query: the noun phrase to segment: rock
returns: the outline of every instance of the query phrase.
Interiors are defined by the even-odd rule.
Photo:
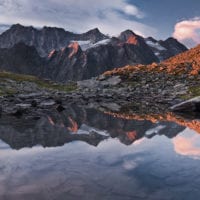
[[[189,100],[183,102],[175,105],[170,108],[172,111],[185,112],[200,112],[200,96],[193,98]]]
[[[45,101],[40,103],[40,107],[50,107],[56,104],[56,102],[52,100],[53,101]]]
[[[64,111],[65,109],[62,105],[58,105],[56,108],[57,111],[60,112]]]
[[[0,117],[1,117],[3,109],[2,110],[2,106],[0,106]]]
[[[116,103],[101,103],[102,106],[110,110],[115,111],[120,111],[121,107],[122,106],[120,106]]]
[[[33,107],[37,107],[38,104],[36,100],[32,100],[31,103],[32,108]]]
[[[22,109],[27,109],[31,107],[31,104],[22,103],[20,104],[16,104],[16,107]]]
[[[109,78],[108,79],[101,82],[102,85],[105,86],[115,86],[119,84],[119,82],[120,84],[122,80],[121,79],[119,76],[113,76]]]
[[[42,92],[39,92],[35,93],[23,94],[19,94],[18,97],[22,99],[25,99],[39,97],[43,95],[43,93]]]
[[[78,88],[82,89],[86,88],[91,89],[98,88],[102,87],[100,85],[100,81],[97,80],[93,78],[94,79],[90,79],[82,81],[78,81],[77,84]]]

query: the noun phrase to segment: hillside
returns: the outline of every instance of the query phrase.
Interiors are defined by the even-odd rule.
[[[174,75],[186,75],[188,76],[193,75],[197,77],[197,79],[200,71],[200,45],[198,45],[198,46],[187,51],[170,58],[160,63],[155,63],[148,65],[147,65],[125,66],[125,67],[106,72],[103,74],[108,75],[127,75],[132,73],[141,72],[151,72],[166,73]]]

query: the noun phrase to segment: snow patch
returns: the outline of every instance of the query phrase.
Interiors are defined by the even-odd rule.
[[[77,42],[83,51],[87,51],[85,50],[96,47],[101,45],[105,45],[109,43],[110,41],[110,39],[106,39],[102,40],[96,43],[93,43],[89,40],[81,41],[71,41],[71,43]]]
[[[97,129],[86,125],[87,124],[82,124],[77,133],[78,134],[88,134],[88,135],[92,133],[93,132],[95,132],[103,136],[108,136],[109,134],[108,135],[107,131]]]
[[[150,135],[155,134],[153,133],[157,134],[161,131],[160,130],[164,129],[166,126],[162,125],[160,125],[156,127],[148,130],[145,132],[145,135],[149,136]]]
[[[163,51],[168,50],[162,46],[157,42],[155,42],[155,43],[149,40],[146,40],[146,44],[151,47],[157,49],[159,51]]]

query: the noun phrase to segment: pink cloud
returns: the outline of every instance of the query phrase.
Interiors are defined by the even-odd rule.
[[[198,135],[190,135],[190,137],[188,133],[188,135],[182,136],[177,136],[177,137],[173,139],[174,149],[176,153],[181,155],[186,156],[193,158],[199,159],[200,158],[200,154],[199,139]]]
[[[196,45],[200,43],[200,34],[197,32],[200,31],[200,18],[193,18],[195,19],[187,20],[186,20],[179,22],[175,25],[175,29],[173,35],[173,37],[184,43],[189,47],[195,46]]]

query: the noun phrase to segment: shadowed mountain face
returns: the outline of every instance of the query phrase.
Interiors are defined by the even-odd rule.
[[[41,145],[45,147],[61,146],[72,141],[82,141],[94,146],[97,146],[100,142],[109,138],[117,138],[122,144],[129,145],[144,137],[147,138],[151,138],[157,135],[164,135],[167,137],[172,138],[185,129],[184,127],[172,122],[164,122],[154,123],[149,120],[129,120],[121,118],[117,118],[93,109],[86,109],[75,106],[69,106],[63,113],[45,113],[47,114],[38,120],[28,119],[19,119],[8,117],[2,117],[0,120],[1,123],[0,128],[0,139],[9,144],[11,148],[18,149],[25,147],[32,147],[37,145]],[[8,123],[12,120],[12,124]]]
[[[54,51],[49,57],[48,63],[44,74],[51,77],[49,78],[59,81],[65,82],[65,80],[81,80],[90,78],[98,75],[108,70],[126,65],[128,63],[132,63],[133,65],[137,63],[142,63],[146,64],[148,63],[157,62],[158,60],[152,51],[145,42],[143,38],[135,34],[131,31],[125,31],[117,38],[112,38],[104,44],[97,45],[84,51],[81,48],[78,42],[74,42],[66,48],[59,51]]]
[[[40,76],[42,72],[42,67],[44,66],[45,62],[45,60],[41,57],[39,55],[36,49],[32,46],[28,46],[21,42],[16,44],[11,48],[9,49],[0,49],[0,69],[8,71],[11,71],[15,73],[26,74],[35,75]]]
[[[171,37],[167,39],[164,41],[162,40],[158,41],[151,37],[145,39],[146,42],[153,51],[155,54],[159,59],[161,61],[165,60],[173,56],[183,52],[188,50],[187,49],[183,44],[182,44],[175,39]]]
[[[41,29],[36,29],[32,27],[25,27],[18,24],[11,27],[11,28],[0,35],[0,50],[1,64],[0,69],[21,73],[38,75],[58,81],[63,82],[70,80],[81,80],[91,78],[109,70],[127,65],[146,64],[150,64],[185,51],[186,49],[183,45],[173,39],[169,39],[165,41],[160,41],[145,39],[142,37],[129,30],[122,32],[119,37],[113,37],[111,38],[101,33],[97,28],[82,34],[76,34],[60,28],[53,28],[45,27]],[[22,43],[24,43],[25,53],[22,49]]]
[[[22,42],[29,46],[35,46],[38,52],[41,56],[46,56],[54,49],[60,49],[64,47],[69,45],[71,40],[90,40],[94,43],[107,38],[107,36],[106,36],[101,33],[100,33],[98,29],[94,29],[82,34],[76,34],[71,32],[65,31],[65,30],[61,28],[57,28],[45,27],[41,29],[37,29],[32,27],[25,27],[19,24],[18,24],[11,26],[11,28],[3,33],[0,37],[0,48],[10,48],[16,44],[17,43]]]

